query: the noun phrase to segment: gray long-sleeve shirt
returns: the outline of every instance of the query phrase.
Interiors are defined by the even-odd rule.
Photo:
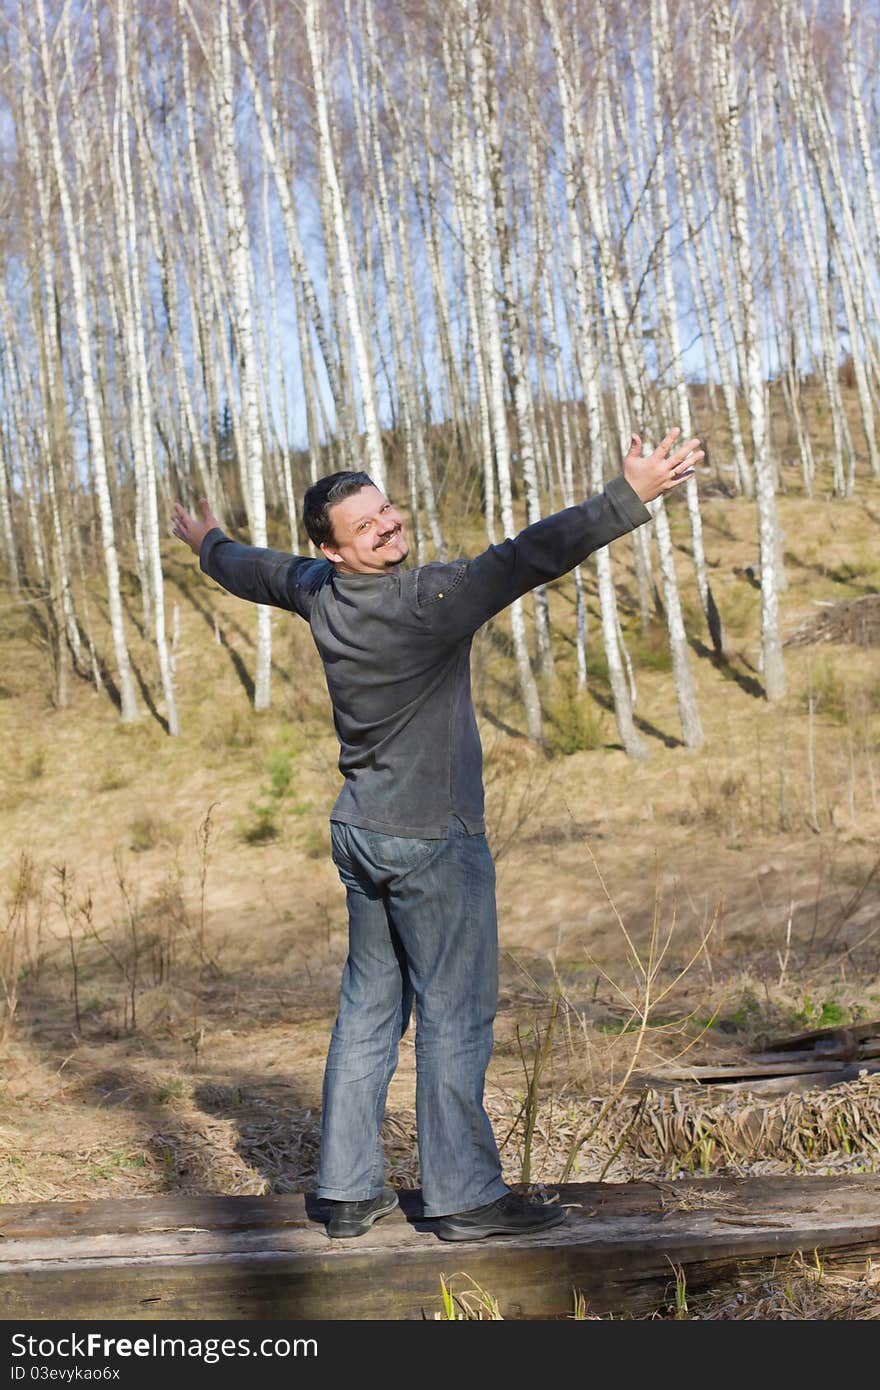
[[[447,835],[450,815],[458,815],[470,834],[484,830],[481,748],[470,689],[470,652],[473,635],[481,625],[532,588],[563,575],[596,550],[649,519],[650,514],[621,474],[609,483],[602,494],[543,519],[476,557],[377,574],[339,574],[330,562],[237,544],[215,528],[206,535],[200,551],[201,569],[231,593],[252,601],[296,612],[309,623],[325,672],[340,749],[339,768],[345,779],[330,819],[398,836],[441,839]]]

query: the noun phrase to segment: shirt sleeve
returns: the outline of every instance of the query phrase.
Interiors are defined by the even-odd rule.
[[[233,541],[217,527],[208,532],[202,543],[199,557],[201,570],[233,595],[256,603],[298,612],[304,616],[298,593],[300,581],[307,567],[314,567],[315,562],[309,558],[269,549],[250,546]]]
[[[542,519],[474,558],[449,565],[427,566],[420,572],[418,605],[436,632],[454,642],[472,633],[505,607],[535,587],[566,574],[590,554],[650,519],[650,513],[621,474],[610,481],[601,494]]]

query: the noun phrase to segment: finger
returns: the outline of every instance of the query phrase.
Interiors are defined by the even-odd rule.
[[[655,452],[664,454],[672,445],[681,432],[680,427],[672,427],[664,437],[658,446]]]
[[[686,482],[691,478],[697,477],[695,465],[703,455],[699,453],[694,455],[669,474],[665,484],[666,490],[671,490],[681,483]]]
[[[685,483],[691,478],[695,477],[695,470],[689,469],[678,474],[672,475],[667,481],[664,487],[665,492],[671,491]]]
[[[641,457],[642,453],[642,442],[640,438],[637,434],[633,433],[630,439],[630,443],[627,458],[634,459]]]
[[[670,462],[678,466],[696,450],[700,448],[700,440],[697,438],[692,438],[679,448],[670,458]]]
[[[704,451],[698,450],[696,451],[689,451],[683,458],[675,457],[672,472],[676,475],[680,473],[685,469],[689,469],[691,472],[695,471],[695,465],[701,461],[705,456]]]
[[[203,497],[198,499],[198,507],[203,516],[207,516],[209,509],[209,505],[207,499]]]

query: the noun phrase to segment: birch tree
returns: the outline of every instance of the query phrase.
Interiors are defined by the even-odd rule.
[[[310,59],[316,113],[318,146],[323,182],[330,213],[330,228],[339,264],[344,296],[347,329],[353,347],[364,425],[368,471],[379,489],[384,491],[386,486],[384,461],[373,380],[369,364],[365,334],[359,307],[343,199],[332,141],[325,78],[325,53],[316,0],[304,0],[304,19]]]
[[[724,0],[711,0],[711,55],[713,83],[717,96],[717,109],[725,167],[723,189],[729,207],[739,299],[744,333],[747,398],[751,430],[758,518],[761,577],[761,667],[766,695],[771,702],[782,698],[786,688],[780,628],[778,592],[780,583],[779,530],[765,406],[764,385],[750,246],[745,178],[739,132],[740,120],[733,56],[730,13]]]
[[[229,0],[219,0],[215,67],[213,74],[219,118],[218,141],[236,334],[239,346],[240,391],[246,461],[244,475],[247,479],[253,545],[266,548],[268,542],[264,479],[264,451],[260,419],[258,374],[250,292],[250,237],[240,178],[235,132],[232,58],[229,23]],[[258,711],[269,708],[271,664],[271,608],[258,604],[257,653],[253,707]]]
[[[95,370],[88,312],[82,247],[74,214],[67,171],[62,148],[56,91],[57,77],[52,62],[43,0],[35,0],[39,47],[50,152],[65,234],[83,398],[87,425],[90,460],[93,471],[100,517],[102,543],[108,590],[108,602],[123,722],[138,718],[138,709],[124,624],[115,533],[102,426],[95,384]],[[25,24],[20,16],[21,41],[26,42]]]

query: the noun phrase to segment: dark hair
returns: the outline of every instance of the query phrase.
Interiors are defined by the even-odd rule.
[[[374,486],[373,480],[365,473],[360,471],[340,471],[321,478],[308,488],[303,498],[302,517],[304,527],[310,539],[316,547],[326,544],[334,545],[334,534],[329,512],[332,506],[367,486]]]

